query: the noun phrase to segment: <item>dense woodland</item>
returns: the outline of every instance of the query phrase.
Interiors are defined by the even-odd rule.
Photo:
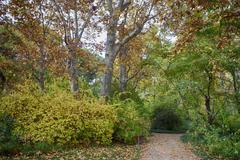
[[[98,145],[102,146],[117,145],[138,144],[146,140],[152,131],[158,131],[187,132],[181,139],[192,144],[194,150],[205,159],[240,159],[240,0],[235,0],[0,0],[0,155],[5,156],[33,155],[59,149],[74,148],[85,150],[85,146]]]

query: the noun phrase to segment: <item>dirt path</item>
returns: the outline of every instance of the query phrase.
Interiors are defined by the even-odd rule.
[[[183,144],[180,139],[180,138],[182,134],[164,134],[154,133],[151,137],[149,142],[143,146],[141,154],[141,160],[201,160],[201,159],[194,155],[186,144]]]

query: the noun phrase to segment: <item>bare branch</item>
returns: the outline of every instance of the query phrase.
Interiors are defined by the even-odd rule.
[[[116,43],[116,48],[115,53],[117,54],[121,48],[133,38],[137,36],[142,30],[145,23],[137,26],[136,26],[134,30],[133,30],[127,35],[122,39],[122,41],[117,44]],[[114,56],[116,56],[115,54]]]
[[[63,17],[65,17],[61,8],[56,1],[57,0],[53,0],[54,4],[56,7],[58,14],[59,12],[58,18],[63,22],[64,32],[64,41],[67,46],[68,44],[67,32],[67,28],[66,19]]]
[[[108,9],[110,13],[110,15],[113,15],[113,5],[112,0],[107,0],[107,3]]]
[[[116,52],[115,50],[116,55],[113,56],[116,56],[120,49],[133,38],[137,36],[142,30],[144,26],[147,22],[148,21],[154,18],[159,15],[159,13],[155,14],[156,15],[151,16],[151,13],[153,9],[154,5],[153,1],[148,12],[146,15],[146,18],[142,21],[144,22],[138,23],[136,24],[135,28],[131,31],[117,44],[116,45]],[[126,1],[125,3],[127,3]]]
[[[127,7],[128,9],[128,6],[132,3],[130,2],[132,1],[128,0],[124,2],[124,0],[122,0],[122,2],[120,6],[120,11],[124,11]]]
[[[142,70],[142,68],[141,68],[136,72],[132,75],[132,76],[127,79],[127,83],[129,81],[138,75]]]
[[[98,9],[99,7],[100,9],[100,7],[103,2],[103,0],[102,0],[97,4],[98,8],[94,9],[90,9],[87,15],[87,21],[86,19],[82,26],[80,30],[80,32],[78,36],[78,37],[80,41],[82,37],[85,29],[87,26],[90,20],[94,14]]]
[[[78,16],[77,12],[78,14],[77,7],[77,1],[75,0],[75,7],[74,14],[75,18],[74,16],[75,20],[75,28],[76,26],[75,31],[75,39],[79,38],[78,37],[79,32],[78,23]]]

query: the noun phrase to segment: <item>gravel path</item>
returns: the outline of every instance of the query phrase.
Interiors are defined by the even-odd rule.
[[[148,143],[144,144],[142,149],[141,156],[141,160],[202,160],[192,153],[188,145],[182,143],[180,139],[180,138],[182,134],[163,134],[155,133],[150,137],[150,141]]]

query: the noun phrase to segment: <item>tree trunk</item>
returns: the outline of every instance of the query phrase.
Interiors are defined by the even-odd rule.
[[[238,106],[240,105],[240,96],[239,89],[240,91],[239,86],[239,71],[232,71],[231,73],[232,75],[233,81],[234,93],[235,91],[234,95],[235,93],[235,99]],[[240,113],[240,107],[237,108]]]
[[[103,84],[102,88],[101,93],[102,96],[108,98],[110,96],[111,90],[112,76],[113,68],[113,64],[110,59],[107,63],[106,61],[106,68],[104,73]]]
[[[45,90],[45,82],[46,66],[46,61],[47,55],[45,51],[45,41],[47,34],[47,27],[45,25],[44,12],[43,1],[40,4],[39,9],[40,13],[40,17],[39,17],[41,22],[42,30],[42,34],[41,41],[39,45],[40,52],[39,69],[39,73],[38,78],[39,86],[42,92],[43,91]]]
[[[45,68],[42,66],[41,66],[39,74],[39,86],[42,92],[43,91],[45,90]]]
[[[126,89],[128,76],[127,73],[126,65],[124,64],[120,64],[120,84],[119,89],[120,87],[120,92],[124,92]]]
[[[116,39],[116,33],[115,24],[111,24],[113,25],[110,25],[107,31],[107,39],[106,46],[105,63],[105,68],[104,75],[103,79],[101,92],[101,96],[105,97],[107,101],[107,98],[109,98],[111,91],[112,80],[113,70],[113,66],[116,54],[115,51],[116,51],[116,47],[115,43]]]
[[[6,79],[4,75],[1,71],[0,69],[0,92],[4,90],[5,82],[6,84]]]
[[[42,45],[40,48],[40,53],[41,55],[39,63],[39,68],[40,66],[39,72],[38,83],[39,81],[39,86],[42,92],[43,91],[45,90],[45,69],[46,71],[45,65],[45,61],[46,55],[44,50],[44,46]]]
[[[210,96],[205,96],[205,105],[207,113],[208,121],[209,124],[211,125],[213,123],[213,119],[212,114],[210,103]]]
[[[120,52],[119,56],[120,62],[119,78],[119,86],[120,92],[124,92],[126,89],[128,78],[127,67],[125,63],[123,62],[126,60],[127,56],[127,48],[125,47],[124,46]]]
[[[208,122],[211,126],[214,120],[213,113],[213,109],[211,109],[211,95],[210,97],[211,93],[211,88],[213,80],[213,76],[211,72],[212,70],[212,69],[210,70],[206,70],[206,72],[208,75],[208,81],[207,94],[205,96],[205,105],[207,113],[208,121]]]
[[[71,47],[69,47],[68,52],[69,52],[68,63],[68,71],[70,82],[70,86],[72,93],[77,93],[79,91],[78,76],[76,66],[76,55],[75,50]]]

